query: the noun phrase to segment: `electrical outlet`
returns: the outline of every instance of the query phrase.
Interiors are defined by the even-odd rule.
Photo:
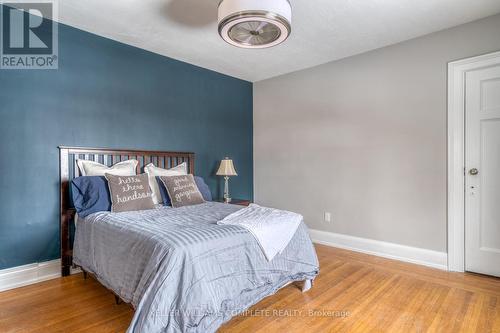
[[[325,212],[324,215],[324,221],[327,222],[331,222],[331,213],[329,212]]]

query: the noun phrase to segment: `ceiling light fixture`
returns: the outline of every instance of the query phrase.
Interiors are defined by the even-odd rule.
[[[281,43],[287,39],[291,32],[291,6],[289,0],[221,0],[218,7],[218,28],[220,36],[228,43],[235,46],[245,48],[265,48],[277,45]]]

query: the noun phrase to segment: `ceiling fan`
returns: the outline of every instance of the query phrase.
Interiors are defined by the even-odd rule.
[[[275,46],[281,43],[287,39],[291,32],[291,6],[289,0],[221,0],[218,7],[218,30],[221,37],[228,43],[235,46],[243,48],[265,48]]]

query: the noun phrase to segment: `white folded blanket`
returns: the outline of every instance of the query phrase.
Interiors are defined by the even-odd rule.
[[[252,234],[259,244],[268,261],[272,260],[276,254],[281,253],[286,247],[295,233],[299,225],[303,220],[303,216],[299,214],[287,211],[264,207],[254,204],[250,204],[249,206],[229,215],[222,220],[217,224],[236,225],[246,228]]]

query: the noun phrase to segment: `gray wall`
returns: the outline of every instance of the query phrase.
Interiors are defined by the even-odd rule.
[[[303,213],[307,225],[311,228],[446,252],[446,139],[447,63],[454,60],[500,50],[500,15],[492,17],[356,56],[267,80],[254,84],[254,188],[256,202]],[[323,222],[324,211],[332,212],[332,223]]]

